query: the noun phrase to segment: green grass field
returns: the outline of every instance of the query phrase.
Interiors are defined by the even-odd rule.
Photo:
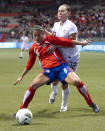
[[[27,56],[26,52],[24,52],[24,59],[19,59],[20,51],[19,49],[0,49],[0,131],[104,131],[105,129],[105,53],[103,53],[81,52],[80,62],[78,68],[77,73],[83,81],[87,86],[93,100],[100,108],[100,112],[96,114],[96,113],[93,112],[91,108],[89,108],[85,101],[74,86],[71,86],[71,91],[68,102],[68,111],[64,113],[60,113],[59,111],[61,103],[61,88],[59,88],[59,92],[56,101],[53,105],[48,104],[49,95],[51,91],[50,86],[45,85],[37,90],[36,95],[30,104],[28,108],[32,111],[33,115],[34,116],[31,124],[27,126],[21,126],[17,124],[16,120],[12,118],[12,114],[16,112],[18,109],[22,101],[25,92],[35,76],[40,72],[40,68],[37,60],[36,64],[33,69],[25,76],[23,80],[18,86],[14,87],[13,84],[22,71],[23,71],[28,59]]]

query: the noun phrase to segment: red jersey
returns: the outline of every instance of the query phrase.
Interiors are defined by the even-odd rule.
[[[26,66],[26,69],[30,70],[33,66],[35,62],[36,58],[36,56],[38,56],[40,61],[41,61],[43,69],[44,68],[52,68],[60,65],[60,64],[65,62],[65,61],[58,50],[56,48],[54,52],[50,52],[50,53],[46,50],[50,47],[51,43],[53,45],[61,45],[66,47],[70,46],[69,47],[73,46],[72,44],[72,40],[64,39],[66,38],[61,38],[53,36],[48,36],[46,37],[45,38],[41,44],[37,43],[33,43],[33,44],[30,49],[29,52],[29,58],[28,62]]]

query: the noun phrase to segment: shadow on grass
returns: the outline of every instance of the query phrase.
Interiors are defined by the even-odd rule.
[[[18,127],[22,126],[21,127],[27,126],[38,125],[40,126],[41,124],[41,126],[44,125],[48,125],[45,123],[37,123],[39,122],[33,123],[33,122],[29,125],[19,125],[18,123],[16,124],[12,124],[12,126],[17,126],[15,127],[20,126]]]
[[[49,112],[50,109],[43,109],[45,110],[41,110],[37,112],[33,113],[33,117],[40,118],[41,117],[52,118],[56,117],[56,115],[60,113],[59,111]]]
[[[47,118],[51,119],[49,118],[58,119],[63,118],[78,117],[85,117],[89,116],[89,117],[93,116],[91,117],[95,116],[96,117],[101,116],[105,116],[105,111],[104,109],[100,107],[100,111],[99,113],[95,113],[91,110],[93,109],[85,108],[71,108],[67,110],[69,111],[65,112],[53,111],[51,112],[50,110],[52,109],[44,109],[37,112],[33,112],[33,117],[36,119],[43,118]],[[3,114],[0,114],[0,120],[2,120],[9,121],[14,120],[13,115],[12,117],[13,114],[10,115],[10,112],[9,114],[5,113],[1,113]],[[43,123],[34,123],[37,124],[41,125],[39,124],[45,124]]]
[[[1,114],[0,115],[0,120],[6,120],[4,121],[13,120],[12,116],[10,116],[10,115],[6,113],[7,114],[3,113]]]
[[[46,109],[38,111],[39,112],[34,112],[33,115],[34,117],[39,119],[40,118],[57,118],[55,119],[63,118],[78,117],[86,117],[89,116],[89,117],[93,116],[91,117],[95,116],[96,117],[101,116],[105,116],[105,110],[100,109],[100,112],[97,113],[93,112],[94,111],[90,108],[91,109],[85,108],[71,108],[66,112],[58,112],[60,111],[49,112],[50,109]]]

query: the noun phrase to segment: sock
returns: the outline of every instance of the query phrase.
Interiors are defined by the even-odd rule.
[[[85,99],[88,105],[91,106],[89,105],[93,102],[88,92],[87,88],[82,81],[81,81],[80,85],[77,86],[77,88],[81,94]]]
[[[51,82],[51,85],[52,93],[56,96],[58,92],[58,88],[59,84],[58,84],[54,86]]]
[[[21,107],[20,105],[20,109],[25,108],[27,108],[28,105],[32,99],[35,93],[36,89],[35,89],[31,87],[29,87],[24,96],[24,97]]]
[[[62,102],[61,106],[67,106],[67,102],[70,91],[68,86],[66,89],[62,89]]]
[[[23,57],[23,52],[21,50],[21,55],[19,56]]]

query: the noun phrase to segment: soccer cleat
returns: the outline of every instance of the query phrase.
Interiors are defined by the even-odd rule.
[[[92,102],[90,106],[96,114],[97,113],[99,112],[99,108],[98,105],[97,105],[93,103]]]
[[[67,108],[67,104],[66,106],[61,106],[60,112],[66,112],[68,107]]]
[[[50,94],[49,103],[52,104],[55,102],[56,95],[53,93]]]
[[[19,58],[21,59],[24,58],[20,56]]]

